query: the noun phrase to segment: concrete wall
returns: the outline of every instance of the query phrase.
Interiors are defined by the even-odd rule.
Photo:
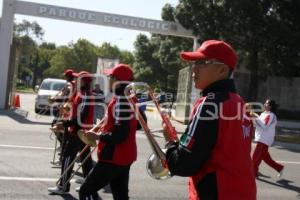
[[[265,81],[260,80],[259,82],[258,97],[257,101],[261,102],[265,101],[269,97],[275,100],[278,105],[280,110],[285,110],[293,112],[300,112],[300,77],[292,78],[290,79],[282,77],[268,77]],[[250,74],[242,72],[235,72],[235,81],[237,90],[241,96],[246,97],[248,93],[250,82]],[[299,118],[300,120],[300,115]]]

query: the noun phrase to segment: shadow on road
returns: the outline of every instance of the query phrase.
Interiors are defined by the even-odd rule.
[[[5,111],[1,110],[0,112],[0,116],[7,116],[12,119],[20,123],[24,124],[28,124],[43,125],[51,125],[51,123],[49,122],[42,122],[32,121],[26,118],[25,117],[13,112],[14,111]]]
[[[284,179],[283,179],[276,181],[276,183],[269,181],[265,179],[259,178],[256,179],[262,182],[266,183],[279,187],[284,188],[289,190],[294,191],[298,193],[297,197],[299,198],[300,196],[300,187],[290,184],[295,182],[291,181],[288,180]]]
[[[69,194],[64,194],[66,195],[61,195],[62,199],[67,200],[77,200],[80,198],[75,198],[73,195]],[[104,200],[98,195],[99,199],[98,197],[98,200]]]
[[[271,177],[261,173],[262,172],[258,172],[259,178],[271,178]]]
[[[59,195],[63,198],[61,199],[70,200],[79,200],[72,195],[70,194],[65,194],[63,195]],[[57,196],[57,194],[49,194],[49,195],[53,196],[51,195],[56,196]]]

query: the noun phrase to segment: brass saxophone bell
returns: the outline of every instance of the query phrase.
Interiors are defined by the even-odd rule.
[[[169,170],[167,169],[169,168],[164,167],[161,160],[153,153],[153,155],[152,153],[147,161],[146,166],[146,168],[148,173],[150,177],[151,177],[157,180],[163,180],[171,178],[171,175]]]
[[[133,98],[136,97],[137,92],[134,91],[138,88],[145,88],[145,91],[147,91],[151,98],[161,117],[163,122],[166,126],[166,133],[162,135],[164,135],[166,141],[172,141],[176,142],[178,139],[177,133],[175,129],[172,125],[169,118],[162,112],[158,102],[153,92],[153,91],[147,83],[139,82],[135,82],[126,86],[124,93],[127,99],[131,103],[131,107],[137,115],[139,122],[143,129],[152,149],[153,153],[147,161],[146,165],[146,169],[149,175],[153,178],[157,180],[162,180],[166,179],[171,178],[171,174],[168,168],[166,160],[166,149],[162,149],[157,142],[152,134],[155,131],[151,131],[139,110],[137,105]]]
[[[65,103],[63,106],[63,110],[68,113],[69,112],[71,111],[71,106],[69,102]]]
[[[90,147],[95,147],[97,146],[97,142],[96,141],[91,139],[84,135],[84,130],[80,129],[77,133],[78,136],[82,141],[83,142],[87,145],[92,146]]]

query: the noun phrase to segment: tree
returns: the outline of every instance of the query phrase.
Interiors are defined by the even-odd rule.
[[[79,39],[76,43],[72,45],[72,46],[76,59],[77,62],[74,68],[79,71],[83,70],[91,72],[95,71],[96,67],[97,57],[97,47],[93,44],[87,40],[83,39]]]
[[[16,24],[15,22],[14,27],[14,36],[19,38],[25,36],[30,36],[34,38],[32,39],[42,39],[43,35],[44,35],[44,31],[40,25],[36,22],[30,22],[26,20],[23,20],[22,23]]]
[[[110,43],[106,42],[105,42],[98,48],[97,52],[97,56],[101,57],[110,58],[119,58],[120,56],[120,50],[115,44],[113,47]]]
[[[124,50],[120,50],[116,45],[112,46],[110,43],[106,42],[105,42],[98,48],[97,52],[97,56],[99,57],[108,58],[118,58],[120,63],[125,63],[131,65],[129,66],[133,66],[134,60],[134,55],[129,51]]]
[[[56,45],[53,43],[47,43],[45,42],[40,45],[39,46],[39,50],[38,48],[39,54],[38,52],[39,57],[39,61],[37,67],[36,65],[37,71],[37,76],[41,79],[45,78],[45,71],[51,67],[50,60],[54,57],[56,49]]]
[[[37,22],[31,22],[24,20],[23,19],[22,23],[16,24],[14,24],[14,33],[13,42],[16,46],[16,51],[18,51],[17,55],[20,55],[19,62],[19,77],[24,80],[26,76],[29,76],[33,78],[32,86],[36,85],[37,72],[36,68],[38,64],[39,60],[38,50],[38,46],[35,40],[37,40],[41,39],[44,34],[44,32]]]
[[[178,78],[179,70],[183,68],[188,66],[187,64],[182,62],[179,55],[181,51],[191,51],[192,49],[193,44],[193,40],[186,38],[179,37],[173,36],[167,36],[159,35],[160,40],[160,47],[158,52],[157,53],[158,56],[163,69],[167,72],[167,83],[166,90],[172,92],[172,93],[176,93],[176,89]],[[163,7],[162,12],[162,19],[166,21],[175,21],[174,14],[175,16],[175,8],[170,5],[171,4],[167,4]]]
[[[181,62],[179,55],[181,51],[186,50],[192,50],[192,40],[184,38],[172,36],[168,36],[156,34],[152,34],[149,39],[144,35],[138,36],[135,45],[135,71],[139,80],[147,82],[162,90],[169,92],[175,93],[176,91],[179,70],[187,66],[187,65]],[[170,21],[174,21],[174,12],[175,10],[170,4],[166,4],[162,10],[162,16],[163,20]]]
[[[57,48],[50,62],[51,67],[47,70],[46,69],[45,75],[53,77],[62,77],[62,75],[63,71],[69,68],[73,68],[76,72],[83,71],[93,72],[95,70],[97,57],[97,47],[93,44],[87,40],[83,39],[79,39],[76,43],[71,43],[67,46],[61,46]]]
[[[50,68],[47,69],[44,73],[45,76],[52,77],[58,77],[62,78],[62,74],[64,70],[69,68],[73,68],[76,66],[77,62],[77,58],[74,51],[68,46],[59,46],[55,51],[53,56],[50,61]],[[79,70],[77,69],[76,69],[74,70]]]
[[[264,77],[269,74],[276,75],[283,75],[288,77],[294,74],[299,74],[299,56],[295,57],[291,57],[299,52],[299,11],[300,6],[298,1],[282,1],[278,0],[274,1],[262,0],[245,0],[241,1],[235,0],[228,1],[224,0],[203,0],[199,1],[189,0],[180,0],[175,12],[175,17],[185,28],[193,30],[194,34],[200,38],[200,42],[213,38],[217,38],[225,40],[234,46],[238,51],[241,62],[251,71],[250,92],[248,96],[249,101],[257,99],[258,79]]]
[[[135,59],[133,54],[129,51],[121,51],[120,54],[120,63],[130,64],[128,65],[133,66]]]
[[[39,45],[39,48],[51,50],[55,50],[56,48],[56,47],[55,43],[51,43],[43,42],[43,43]]]
[[[152,36],[150,40],[146,35],[142,34],[138,35],[136,40],[134,44],[135,50],[134,54],[135,58],[135,62],[133,66],[135,74],[136,80],[146,82],[152,86],[160,88],[162,84],[160,83],[164,83],[166,78],[165,77],[166,72],[165,71],[161,66],[160,62],[157,56],[154,55],[155,52],[158,51],[159,47],[158,43],[155,40],[155,36]]]

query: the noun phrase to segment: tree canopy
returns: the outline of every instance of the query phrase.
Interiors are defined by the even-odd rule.
[[[239,66],[244,65],[251,73],[249,100],[257,98],[258,80],[270,76],[283,76],[287,77],[300,76],[300,14],[298,11],[300,7],[300,2],[295,0],[286,1],[278,0],[214,0],[179,0],[179,4],[174,7],[167,3],[162,10],[162,16],[163,20],[172,21],[177,21],[186,28],[192,30],[195,36],[199,39],[199,43],[209,39],[221,39],[231,44],[237,51],[239,58]],[[192,41],[186,39],[169,36],[160,36],[153,34],[150,38],[147,38],[139,36],[136,41],[136,50],[135,54],[136,58],[135,70],[142,79],[160,83],[162,88],[169,89],[176,87],[177,75],[179,70],[184,66],[179,59],[179,52],[184,51],[191,50],[192,46]],[[160,78],[161,73],[165,74],[162,77],[166,78],[170,84],[165,85],[165,80]],[[160,69],[158,75],[154,70]],[[156,77],[155,81],[150,77]],[[156,45],[155,49],[152,45]]]
[[[180,0],[175,11],[175,18],[185,27],[192,30],[196,36],[198,36],[200,42],[213,38],[222,39],[233,45],[238,52],[241,64],[245,65],[251,72],[250,92],[249,97],[256,99],[258,85],[257,84],[258,79],[271,75],[276,75],[289,77],[296,76],[300,76],[300,57],[299,53],[300,33],[299,25],[300,15],[298,11],[300,7],[300,2],[295,0],[288,1],[276,0],[272,1],[266,0],[213,0],[203,0],[199,1],[191,0]]]
[[[268,76],[276,75],[288,77],[300,76],[300,11],[300,2],[296,0],[223,0],[179,0],[178,5],[174,6],[167,4],[162,8],[162,20],[178,22],[186,28],[192,30],[195,36],[199,37],[199,44],[208,39],[222,39],[229,43],[237,50],[239,57],[239,66],[244,65],[251,73],[250,92],[248,96],[256,100],[258,79]],[[188,65],[179,59],[179,52],[192,50],[193,41],[191,39],[153,34],[149,37],[142,34],[138,35],[134,44],[135,49],[133,53],[121,50],[116,46],[106,42],[98,46],[85,39],[80,39],[67,45],[60,46],[50,43],[43,42],[44,30],[35,22],[24,21],[14,26],[14,41],[20,53],[19,62],[19,78],[23,79],[27,76],[31,76],[34,80],[48,76],[59,77],[65,68],[73,68],[77,71],[84,70],[93,72],[96,65],[97,57],[119,58],[120,62],[128,63],[133,66],[137,80],[148,82],[153,86],[160,89],[173,92],[176,90],[179,70]]]
[[[67,45],[57,46],[53,43],[43,42],[44,31],[37,22],[30,22],[25,20],[20,23],[16,23],[14,27],[14,42],[16,46],[16,50],[19,52],[19,60],[18,64],[19,68],[18,78],[24,81],[28,75],[33,79],[32,83],[32,87],[34,87],[38,79],[42,80],[42,79],[47,77],[58,78],[62,78],[62,74],[65,69],[71,68],[78,72],[84,70],[93,73],[96,71],[97,58],[99,57],[118,58],[122,62],[133,65],[135,59],[133,55],[130,51],[120,50],[116,45],[112,46],[111,44],[106,42],[98,46],[85,39],[80,39],[75,42],[71,42]]]

